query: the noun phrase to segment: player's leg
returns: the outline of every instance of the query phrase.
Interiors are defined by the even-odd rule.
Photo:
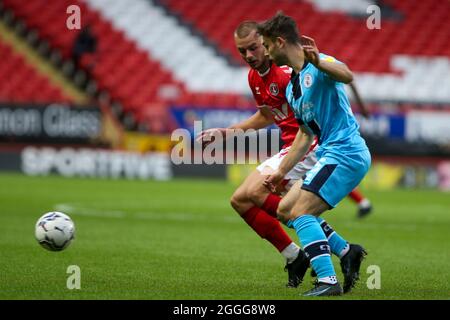
[[[267,176],[277,170],[283,158],[283,154],[285,154],[285,150],[281,150],[280,152],[265,161],[258,166],[256,170],[259,174],[259,178],[256,178],[251,180],[247,189],[248,191],[248,198],[256,205],[274,217],[277,217],[277,211],[281,198],[279,194],[283,191],[285,191],[285,187],[289,188],[289,183],[293,183],[300,178],[296,174],[288,173],[284,184],[278,190],[277,194],[271,193],[263,184],[263,182]]]
[[[281,160],[275,155],[262,163],[250,174],[232,196],[231,203],[234,209],[242,215],[252,207],[254,206],[258,206],[272,216],[276,218],[276,212],[281,198],[279,195],[271,193],[263,184],[264,181],[267,175],[275,171]]]
[[[373,208],[371,203],[368,198],[366,198],[358,188],[356,188],[350,192],[348,196],[350,199],[358,205],[358,211],[357,215],[360,219],[371,213]]]
[[[339,234],[321,217],[316,218],[319,223],[329,243],[331,252],[340,258],[344,257],[348,252],[350,248],[350,244]]]
[[[331,252],[341,258],[348,252],[349,248],[349,243],[333,230],[333,229],[327,222],[318,216],[317,219],[329,242],[331,248]],[[300,191],[303,181],[301,178],[293,186],[290,191],[282,200],[278,209],[278,215],[282,216],[281,220],[288,220],[288,218],[294,205],[297,201],[301,201],[300,196]],[[317,160],[315,154],[313,154],[308,158],[304,160],[303,166],[305,167],[299,169],[303,171],[300,173],[302,177],[305,174],[316,164]]]
[[[357,256],[357,253],[360,246],[347,242],[344,238],[333,229],[331,225],[327,223],[322,217],[316,217],[330,245],[330,251],[341,259],[341,262],[347,266],[356,263],[357,258],[351,258]],[[299,179],[292,187],[289,192],[285,195],[280,203],[278,210],[278,214],[283,217],[285,217],[284,220],[288,220],[289,215],[297,200],[301,201],[300,198],[300,189],[303,181]],[[314,277],[318,276],[312,268],[311,275]]]
[[[270,197],[279,197],[270,193],[268,189],[264,187],[263,183],[265,176],[261,175],[259,171],[255,170],[246,179],[233,195],[231,199],[231,204],[244,220],[258,235],[271,243],[286,259],[288,264],[294,262],[298,257],[300,253],[304,255],[298,246],[292,240],[275,217],[269,214],[263,209],[259,207],[256,203],[262,206],[267,202],[266,199]]]
[[[344,275],[344,284],[343,289],[345,293],[349,292],[354,286],[359,278],[359,271],[362,260],[367,253],[363,247],[357,244],[351,244],[344,239],[341,235],[334,231],[332,227],[323,219],[321,217],[317,217],[317,219],[328,240],[330,246],[331,252],[340,258],[340,263],[342,272]],[[311,276],[316,277],[316,273],[312,270]]]
[[[353,155],[329,154],[324,155],[306,175],[302,188],[299,199],[295,204],[289,217],[288,225],[294,227],[302,245],[311,260],[311,264],[318,277],[317,286],[305,294],[316,296],[342,294],[342,289],[338,283],[331,259],[330,245],[327,238],[316,217],[325,211],[336,206],[347,194],[357,186],[367,171],[370,164],[370,153],[361,152]],[[343,274],[346,280],[344,286],[352,283],[353,275],[348,272]]]
[[[292,209],[297,201],[301,201],[299,199],[300,196],[301,186],[303,182],[302,180],[297,180],[292,186],[287,194],[282,198],[278,207],[277,214],[279,220],[284,222],[288,220]]]
[[[242,183],[235,191],[232,196],[230,200],[231,205],[235,210],[237,212],[242,216],[246,212],[255,205],[252,200],[248,196],[248,190],[253,179],[259,179],[260,174],[256,171],[253,171]]]
[[[302,201],[294,206],[291,215],[291,221],[295,218],[293,224],[303,244],[303,239],[301,238],[302,228],[307,229],[308,225],[308,219],[303,216],[308,213],[317,216],[327,208],[333,208],[352,190],[357,186],[366,173],[370,165],[370,156],[369,151],[343,155],[339,154],[328,153],[321,158],[312,170],[307,173],[302,189],[309,192],[301,195]],[[355,245],[350,245],[348,251],[341,259],[341,265],[345,280],[344,283],[344,292],[350,290],[358,278],[360,265],[365,252],[362,247]],[[311,263],[317,274],[319,286],[306,294],[311,295],[321,295],[322,293],[317,291],[330,286],[336,279],[332,278],[326,279],[322,277],[327,274],[320,269],[327,270],[331,272],[327,265],[331,260],[327,254],[322,254],[323,259],[318,258],[315,266],[313,262]],[[319,221],[315,219],[317,225],[320,229],[327,242],[328,251],[330,247],[326,234],[325,236],[326,231],[320,227]],[[341,248],[346,245],[346,241],[333,236],[334,241],[339,242]],[[310,201],[314,207],[307,205]],[[318,239],[314,241],[323,241],[323,239]],[[313,221],[309,221],[312,226]],[[308,234],[304,230],[303,233]],[[308,253],[307,247],[305,250]]]
[[[235,202],[245,194],[247,199],[251,200],[255,206],[259,207],[264,211],[276,218],[277,212],[281,198],[278,194],[269,193],[268,189],[264,187],[263,182],[268,174],[270,174],[276,170],[286,154],[286,150],[281,150],[279,153],[268,159],[258,166],[256,171],[259,172],[259,175],[255,172],[251,174],[243,185],[243,189],[245,193],[241,191],[233,198]],[[301,283],[309,265],[309,262],[304,252],[293,242],[280,252],[286,258],[287,262],[285,269],[288,273],[288,287],[296,287]],[[286,176],[285,183],[281,189],[289,190],[292,184],[299,179],[309,170],[313,167],[317,160],[314,152],[311,152],[305,160],[295,166]],[[236,203],[233,205],[238,209],[239,206],[245,210],[249,206],[243,204]]]
[[[287,225],[292,226],[295,230],[299,238],[301,244],[308,256],[312,267],[317,274],[318,280],[316,287],[304,294],[310,296],[321,296],[338,295],[342,294],[342,289],[340,285],[337,281],[336,273],[332,263],[329,243],[316,217],[330,208],[329,204],[324,201],[321,197],[309,191],[301,189],[299,198],[294,205],[287,221]],[[288,217],[282,216],[282,220]]]
[[[324,219],[320,217],[316,217],[330,245],[331,252],[340,258],[344,256],[348,252],[349,248],[349,243],[337,233],[334,230]],[[280,220],[285,221],[289,220],[290,214],[296,202],[300,201],[302,180],[300,180],[295,183],[291,189],[281,201],[278,210],[278,215],[280,216]]]
[[[342,258],[349,250],[350,246],[348,242],[341,236],[333,230],[333,228],[324,220],[320,217],[316,217],[323,230],[329,242],[331,248],[331,252],[340,258]],[[300,197],[300,189],[304,179],[296,179],[299,181],[292,188],[293,192],[288,193],[283,199],[281,203],[280,202],[279,214],[286,216],[289,215],[295,203]],[[293,169],[297,170],[297,177],[303,177],[306,173],[312,169],[317,162],[316,154],[314,149],[304,160],[299,167],[298,165]]]
[[[236,190],[231,198],[231,205],[240,215],[249,226],[261,237],[269,241],[279,252],[284,252],[282,251],[289,247],[293,250],[287,250],[288,252],[286,259],[292,261],[297,257],[299,249],[293,242],[282,227],[275,217],[270,215],[255,204],[248,195],[256,193],[254,189],[259,190],[261,198],[268,196],[269,192],[263,185],[264,177],[258,171],[254,171],[247,177],[240,187]]]
[[[278,206],[281,200],[281,196],[279,194],[275,194],[271,192],[262,184],[267,176],[263,174],[258,170],[253,171],[250,176],[247,186],[247,198],[255,205],[259,207],[265,211],[273,217],[276,218],[276,214]]]
[[[297,201],[301,201],[300,198],[301,192],[300,194],[301,187],[303,183],[303,177],[315,166],[317,162],[317,158],[315,150],[311,150],[308,154],[303,161],[297,164],[285,177],[289,179],[286,186],[289,192],[284,196],[279,205],[277,212],[277,216],[279,220],[284,222],[288,220],[292,209]]]
[[[294,284],[295,287],[302,282],[305,274],[310,264],[309,259],[305,254],[299,254],[298,258],[290,264],[285,265],[288,272],[289,278],[289,283]],[[300,194],[302,180],[300,179],[295,182],[284,197],[282,199],[278,207],[277,213],[279,218],[284,216],[288,217],[294,205],[299,198]],[[282,217],[282,221],[284,221]]]
[[[349,190],[354,191],[361,181],[369,169],[371,162],[369,150],[352,154],[340,155],[341,164],[336,171],[342,179],[333,179],[336,181],[330,181],[330,187],[335,190],[337,182],[342,185],[342,190]],[[345,293],[349,292],[355,285],[359,278],[359,274],[361,263],[367,253],[363,247],[357,244],[349,244],[348,252],[340,258],[341,269],[344,275],[344,284],[343,288]],[[333,237],[334,240],[338,240],[339,236],[337,237]],[[336,203],[339,199],[335,199]]]

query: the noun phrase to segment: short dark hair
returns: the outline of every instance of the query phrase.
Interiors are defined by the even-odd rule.
[[[275,16],[258,25],[258,32],[262,35],[269,38],[274,39],[278,37],[284,38],[288,43],[295,44],[300,42],[300,34],[297,25],[295,21],[292,17],[285,15],[282,11],[278,11]]]
[[[235,35],[241,39],[246,37],[253,31],[258,31],[258,23],[255,21],[250,20],[246,20],[239,24],[235,31]]]

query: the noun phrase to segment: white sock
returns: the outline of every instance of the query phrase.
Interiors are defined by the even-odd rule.
[[[347,243],[343,250],[339,253],[339,258],[341,258],[347,254],[350,249],[350,245],[351,244]]]
[[[337,279],[336,276],[327,276],[329,277],[319,278],[318,280],[319,282],[324,283],[331,284],[335,284],[337,283]]]
[[[371,204],[369,200],[365,198],[357,205],[361,208],[367,208],[371,206]]]
[[[298,245],[297,245],[293,242],[290,243],[281,253],[286,259],[288,264],[293,262],[297,257],[300,249]]]

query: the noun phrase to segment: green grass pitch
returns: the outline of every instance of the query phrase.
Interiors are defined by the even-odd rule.
[[[231,209],[228,200],[235,187],[223,181],[195,180],[176,180],[167,182],[77,179],[69,179],[58,177],[28,177],[16,174],[0,174],[0,299],[265,299],[306,299],[300,295],[312,287],[309,272],[299,289],[288,289],[284,287],[288,275],[283,271],[284,261],[271,245],[257,236]],[[362,266],[361,279],[352,293],[334,299],[450,299],[450,258],[449,251],[450,229],[450,194],[435,191],[397,190],[388,192],[366,191],[376,207],[374,214],[361,221],[355,219],[356,207],[346,199],[336,209],[323,215],[334,228],[350,241],[363,244],[369,253]],[[76,239],[67,250],[60,252],[49,252],[40,247],[34,238],[34,224],[45,211],[60,210],[70,215],[76,223]],[[69,290],[66,286],[69,265],[78,265],[81,270],[81,290]],[[370,275],[366,269],[371,265],[378,265],[381,271],[381,289],[369,289],[366,284]],[[342,280],[337,258],[333,257],[339,275]],[[290,230],[293,239],[298,242],[295,232]]]

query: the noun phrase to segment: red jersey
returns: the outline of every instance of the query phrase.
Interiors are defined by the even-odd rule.
[[[275,123],[281,130],[281,138],[285,144],[284,147],[290,146],[295,138],[299,128],[298,123],[291,108],[288,103],[285,96],[285,91],[291,77],[291,68],[285,66],[279,67],[273,63],[272,64],[265,74],[261,74],[256,70],[250,69],[248,76],[249,85],[253,93],[254,98],[257,104],[258,108],[269,108],[273,116]]]

